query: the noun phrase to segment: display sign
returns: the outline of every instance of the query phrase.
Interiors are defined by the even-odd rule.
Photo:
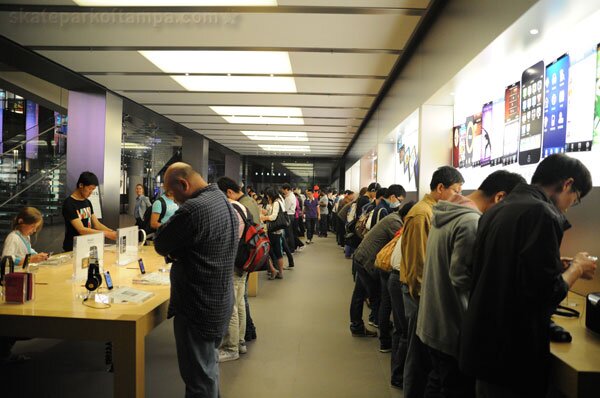
[[[102,211],[101,202],[100,198],[99,187],[96,187],[88,199],[91,202],[94,213],[97,219],[101,219],[102,217]]]
[[[398,126],[396,133],[396,150],[398,162],[396,163],[395,182],[403,186],[407,192],[413,192],[417,191],[418,175],[418,114],[413,114],[404,122]]]
[[[505,110],[504,117],[505,121],[504,132],[504,140],[503,163],[506,165],[511,164],[517,161],[517,157],[520,128],[520,82],[516,82],[505,89]]]
[[[485,166],[491,163],[491,150],[492,148],[491,133],[493,130],[492,124],[493,124],[493,102],[489,102],[483,105],[481,116],[481,146],[480,165]]]
[[[596,48],[583,51],[571,55],[571,63],[568,75],[568,102],[567,107],[569,110],[567,118],[565,149],[568,152],[590,151],[592,149],[593,131],[594,131],[592,115],[594,111],[595,79],[596,69]]]
[[[452,155],[453,167],[458,168],[459,166],[460,154],[459,150],[460,138],[460,132],[461,126],[459,125],[453,127],[453,151]]]
[[[554,62],[548,65],[546,69],[544,111],[544,122],[543,155],[544,157],[557,153],[561,153],[565,151],[567,112],[567,95],[569,63],[569,54],[565,54]]]
[[[131,227],[121,228],[117,229],[116,256],[117,265],[126,265],[138,260],[139,229],[137,225]]]
[[[73,278],[76,282],[87,280],[88,268],[90,262],[90,258],[97,257],[99,264],[100,271],[103,272],[104,237],[104,233],[95,233],[97,234],[82,235],[74,237],[73,248]]]
[[[545,70],[543,61],[541,61],[528,68],[522,73],[521,88],[521,128],[519,144],[519,165],[531,164],[539,162],[540,156],[542,135],[543,105],[544,91],[543,87]]]

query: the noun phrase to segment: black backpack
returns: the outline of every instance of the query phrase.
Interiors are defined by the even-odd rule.
[[[149,206],[146,210],[144,214],[143,223],[143,227],[144,231],[148,234],[155,232],[156,230],[151,227],[150,222],[151,217],[152,213],[152,206]],[[161,204],[161,211],[158,222],[162,222],[163,217],[165,216],[167,207],[166,202],[161,196],[157,199]]]

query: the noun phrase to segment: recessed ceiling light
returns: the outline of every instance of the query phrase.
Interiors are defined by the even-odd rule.
[[[240,131],[251,140],[264,141],[290,141],[307,142],[308,140],[307,133],[305,132],[277,131]]]
[[[228,123],[237,124],[253,124],[276,125],[304,125],[304,120],[301,118],[279,117],[272,117],[250,116],[222,116]]]
[[[539,32],[539,30],[535,28],[532,29],[528,32],[532,35],[537,35]]]
[[[294,78],[290,77],[244,76],[170,76],[174,80],[187,90],[192,91],[225,92],[280,92],[293,93],[297,92]]]
[[[139,53],[155,65],[165,73],[184,73],[188,72],[208,74],[212,73],[221,74],[261,74],[265,75],[274,74],[293,74],[288,52],[264,51],[139,51]]]
[[[81,6],[277,6],[277,0],[74,0],[75,3]]]
[[[266,151],[273,152],[281,151],[294,152],[310,152],[310,147],[308,146],[304,146],[284,145],[259,145],[260,148]]]
[[[301,108],[297,107],[263,107],[241,106],[210,106],[211,110],[220,115],[225,116],[229,115],[250,116],[260,116],[283,117],[301,117],[303,116]]]

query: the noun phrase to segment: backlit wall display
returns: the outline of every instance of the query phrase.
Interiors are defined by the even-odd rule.
[[[410,117],[408,121],[400,125],[397,129],[396,138],[397,158],[395,178],[395,183],[402,185],[407,192],[415,192],[417,188],[419,170],[418,169],[418,117]]]
[[[566,132],[565,150],[569,152],[591,151],[592,144],[594,128],[592,115],[594,111],[595,87],[596,64],[597,48],[579,52],[571,55],[571,63],[568,75],[568,110]]]
[[[521,128],[519,146],[519,164],[523,165],[537,163],[540,159],[542,133],[544,80],[544,62],[541,61],[528,68],[522,73],[521,86]]]
[[[38,105],[32,101],[27,100],[26,103],[25,121],[26,135],[26,141],[31,141],[25,144],[26,159],[37,159],[38,151],[37,144],[34,139],[39,133],[38,120]]]
[[[476,167],[480,166],[481,162],[482,130],[482,113],[473,114],[472,123],[473,124],[467,127],[472,129],[473,139],[472,162],[472,166]]]
[[[517,82],[505,88],[505,112],[504,117],[505,121],[504,136],[504,147],[503,164],[507,165],[517,162],[517,155],[520,131],[520,82]]]
[[[502,164],[504,151],[504,135],[505,121],[504,117],[505,111],[505,102],[503,97],[493,102],[492,111],[492,127],[491,131],[487,129],[487,124],[483,125],[490,134],[491,146],[491,160],[490,164],[493,166],[500,164]]]
[[[453,127],[453,151],[452,155],[453,167],[458,168],[459,166],[459,162],[460,156],[459,152],[460,134],[460,130],[461,126],[460,125]]]
[[[466,124],[462,123],[459,127],[459,167],[466,167]]]
[[[480,144],[481,148],[480,163],[481,166],[485,166],[491,163],[491,154],[492,144],[490,132],[494,129],[492,128],[493,118],[493,102],[489,102],[484,105],[482,109],[481,124],[481,133]]]
[[[594,121],[594,125],[593,146],[600,145],[600,43],[597,47],[597,58],[596,75],[595,94],[596,98],[595,98]]]
[[[465,127],[466,128],[465,135],[465,158],[464,167],[471,167],[473,164],[473,149],[474,131],[473,116],[469,116],[466,120]]]
[[[547,66],[546,70],[545,87],[544,116],[543,156],[545,157],[556,153],[561,153],[565,151],[568,90],[569,55],[565,54],[552,63]]]

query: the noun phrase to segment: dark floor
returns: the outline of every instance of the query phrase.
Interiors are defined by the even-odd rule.
[[[384,397],[403,397],[400,391],[389,386],[389,355],[378,352],[378,339],[352,338],[348,329],[348,315],[350,298],[353,285],[350,269],[350,261],[345,259],[333,237],[317,239],[302,252],[295,255],[296,269],[285,273],[283,280],[269,281],[261,272],[258,297],[250,298],[251,312],[257,326],[258,339],[248,344],[248,353],[236,361],[221,364],[221,397],[226,398],[276,398],[341,397],[347,398]],[[18,343],[14,351],[32,356],[30,361],[0,371],[0,397],[34,397],[87,398],[112,396],[113,375],[104,371],[104,345],[95,342],[37,339]],[[171,321],[167,321],[155,329],[146,339],[146,397],[184,397],[184,387],[179,375]]]

